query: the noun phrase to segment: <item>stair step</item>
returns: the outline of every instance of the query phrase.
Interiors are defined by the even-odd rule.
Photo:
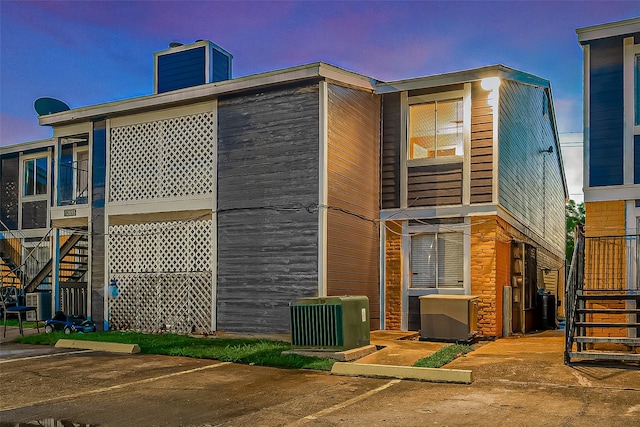
[[[615,344],[636,345],[640,345],[640,337],[593,337],[581,336],[577,336],[573,338],[575,342],[586,343],[608,343]]]
[[[593,313],[604,314],[640,314],[640,308],[616,309],[594,308],[580,308],[575,310],[577,311],[575,312],[589,314]]]
[[[612,360],[635,361],[640,361],[640,354],[632,353],[628,353],[600,352],[591,351],[587,352],[570,352],[569,354],[572,359],[575,358],[587,359],[596,360]]]
[[[596,301],[599,300],[640,300],[640,291],[635,290],[633,291],[628,291],[631,293],[626,293],[623,291],[619,291],[616,293],[612,292],[594,293],[587,293],[589,294],[579,293],[576,297],[582,300]],[[596,292],[594,291],[587,291],[590,292]]]
[[[613,322],[575,322],[575,327],[610,327],[627,328],[631,328],[640,327],[640,323],[623,323],[617,322],[619,323]]]

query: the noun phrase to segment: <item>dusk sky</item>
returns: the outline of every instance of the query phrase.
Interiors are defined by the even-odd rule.
[[[565,136],[582,131],[582,54],[574,29],[640,16],[640,1],[399,1],[279,2],[171,1],[0,1],[0,146],[51,137],[51,128],[38,126],[33,101],[44,96],[59,98],[73,108],[151,94],[153,89],[153,52],[164,50],[172,40],[186,43],[208,38],[234,55],[233,76],[237,77],[322,61],[384,81],[403,79],[498,64],[534,74],[551,81],[559,130]],[[577,175],[580,147],[574,142],[567,146],[565,157],[568,180],[581,181]],[[576,162],[566,158],[570,151]]]

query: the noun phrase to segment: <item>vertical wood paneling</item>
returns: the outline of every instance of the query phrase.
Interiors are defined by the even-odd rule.
[[[370,307],[371,329],[379,328],[380,313],[379,288],[379,230],[377,220],[379,216],[380,170],[380,96],[331,84],[328,87],[328,171],[327,256],[327,294],[332,295],[366,295],[369,299]]]
[[[470,203],[488,203],[492,201],[493,151],[493,110],[488,101],[488,96],[489,92],[482,89],[479,83],[473,83],[472,88],[471,127],[471,147],[470,198]]]
[[[382,198],[381,205],[383,209],[394,208],[400,208],[400,160],[401,128],[401,118],[400,93],[392,93],[383,95],[383,126],[382,149],[381,182],[381,186]]]
[[[217,324],[219,330],[254,332],[287,332],[289,328],[288,303],[302,297],[314,296],[317,291],[318,246],[317,205],[318,200],[319,104],[318,85],[273,90],[219,100],[218,143],[218,227]]]
[[[559,163],[554,131],[547,112],[552,110],[543,106],[549,102],[543,89],[510,81],[503,81],[500,90],[500,115],[499,202],[519,221],[547,242],[561,254],[564,250],[565,240],[565,198],[562,173]],[[554,148],[552,153],[545,152],[550,146]]]

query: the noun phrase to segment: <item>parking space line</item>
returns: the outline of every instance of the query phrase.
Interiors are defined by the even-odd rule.
[[[143,384],[176,376],[187,374],[220,367],[231,364],[233,362],[223,362],[214,364],[192,369],[159,376],[131,382],[93,390],[84,391],[76,393],[44,399],[26,404],[12,407],[0,408],[0,412],[3,412],[28,407],[45,403],[50,403],[72,399],[84,396],[106,392],[123,388],[135,385]]]
[[[31,356],[19,358],[1,359],[0,364],[19,361],[30,360],[57,356],[64,355],[76,354],[83,353],[92,352],[95,350],[79,350],[77,351],[60,352],[43,355]]]
[[[313,414],[306,416],[294,422],[287,425],[286,427],[292,427],[302,425],[309,421],[315,420],[320,417],[327,415],[335,411],[363,400],[402,381],[403,380],[398,379],[392,380],[385,384],[379,387],[352,398],[328,408],[326,408]]]

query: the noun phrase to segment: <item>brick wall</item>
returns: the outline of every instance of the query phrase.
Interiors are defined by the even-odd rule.
[[[402,304],[402,227],[400,222],[388,221],[384,223],[386,228],[385,252],[385,329],[390,330],[401,330]]]
[[[502,332],[498,328],[498,318],[501,314],[501,306],[498,312],[498,299],[496,294],[497,260],[498,256],[496,243],[497,229],[496,216],[473,217],[471,228],[471,295],[478,295],[478,325],[479,333],[483,336],[499,336]]]
[[[585,251],[585,289],[603,288],[603,286],[622,289],[626,287],[626,273],[625,260],[626,256],[624,240],[596,239],[599,237],[624,236],[626,232],[625,223],[625,201],[608,201],[604,202],[585,202],[585,236],[595,238],[593,239],[586,238]],[[603,337],[615,337],[626,336],[626,329],[620,328],[594,328],[587,331],[589,335]],[[626,319],[625,315],[607,314],[593,314],[588,316],[588,321],[597,322],[624,322]],[[624,308],[625,304],[621,301],[603,301],[599,303],[589,303],[588,308]]]

